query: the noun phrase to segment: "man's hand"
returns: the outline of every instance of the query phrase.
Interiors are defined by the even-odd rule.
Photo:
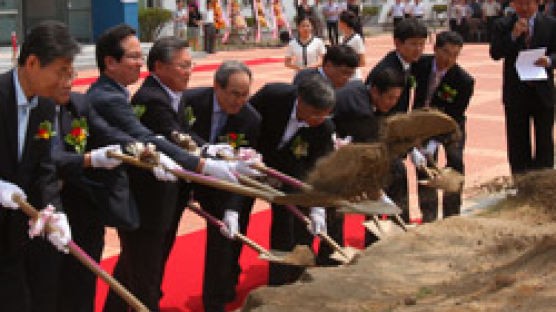
[[[223,180],[234,183],[239,183],[233,172],[234,169],[232,163],[235,162],[230,162],[218,160],[210,159],[204,159],[204,165],[201,170],[202,170],[202,174],[208,175]]]
[[[414,165],[418,168],[423,168],[427,165],[427,161],[425,156],[416,148],[413,148],[413,149],[411,153],[411,159]]]
[[[317,235],[322,233],[326,234],[327,230],[326,221],[326,212],[325,208],[319,207],[312,207],[310,212],[309,217],[311,220],[311,224],[309,228],[309,230],[313,235]]]
[[[235,239],[236,234],[239,232],[239,225],[238,221],[239,217],[239,213],[237,211],[226,209],[228,210],[225,210],[223,221],[226,226],[227,227],[222,227],[220,231],[221,231],[222,235],[230,239]]]
[[[112,169],[120,165],[123,162],[119,159],[113,158],[107,156],[107,151],[110,151],[121,154],[122,152],[120,145],[110,145],[95,149],[90,152],[91,167],[96,168]]]
[[[526,18],[519,18],[514,25],[514,27],[512,30],[512,36],[515,40],[516,39],[523,35],[528,33],[529,32],[529,28],[528,21]]]
[[[160,152],[159,157],[159,162],[160,166],[153,167],[153,173],[157,180],[165,182],[175,182],[178,180],[176,176],[167,170],[182,170],[182,167],[180,166],[170,158],[166,155]]]
[[[234,151],[233,147],[228,144],[224,143],[220,143],[218,144],[207,144],[203,146],[202,145],[201,157],[205,157],[218,158],[216,157],[233,158],[234,156]]]

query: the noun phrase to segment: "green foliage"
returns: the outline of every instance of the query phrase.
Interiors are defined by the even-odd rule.
[[[172,13],[170,10],[158,8],[140,8],[138,14],[140,37],[141,41],[148,42],[153,41],[157,36],[159,32],[163,25],[172,19]]]
[[[435,4],[434,6],[433,4],[432,10],[437,14],[442,13],[447,11],[447,5],[443,4]]]
[[[362,12],[362,16],[375,16],[379,14],[379,12],[380,8],[377,6],[364,6]]]

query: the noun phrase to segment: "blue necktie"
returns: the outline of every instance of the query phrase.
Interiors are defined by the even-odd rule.
[[[28,123],[29,117],[29,112],[32,104],[26,103],[28,104],[18,106],[18,161],[21,161],[24,146]]]
[[[227,119],[226,117],[227,117],[226,113],[222,111],[220,111],[216,113],[215,127],[213,127],[213,133],[211,133],[211,142],[213,142],[214,143],[217,139],[225,124]]]

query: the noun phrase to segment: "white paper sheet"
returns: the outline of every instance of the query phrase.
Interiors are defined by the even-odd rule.
[[[535,62],[541,57],[546,56],[546,47],[543,48],[531,49],[521,51],[519,54],[515,64],[517,72],[521,81],[530,81],[547,80],[548,78],[546,68],[534,65]]]

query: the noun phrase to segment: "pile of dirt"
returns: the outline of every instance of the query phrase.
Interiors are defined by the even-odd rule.
[[[263,287],[251,293],[241,311],[317,311],[321,312],[360,311],[392,312],[396,311],[449,312],[487,311],[538,312],[556,311],[556,217],[554,183],[555,172],[545,171],[536,176],[516,180],[519,190],[518,195],[509,198],[491,207],[484,215],[475,217],[454,217],[414,228],[410,232],[388,237],[365,250],[358,263],[352,266],[329,268],[312,268],[307,271],[313,277],[304,282],[275,288]]]

